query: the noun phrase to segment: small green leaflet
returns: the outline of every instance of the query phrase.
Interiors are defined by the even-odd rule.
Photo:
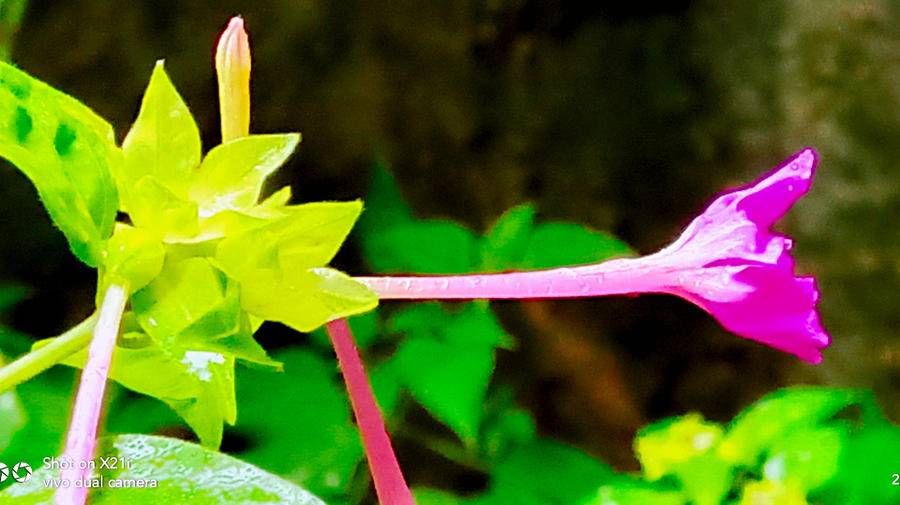
[[[111,175],[121,164],[121,153],[115,144],[114,132],[110,125],[81,103],[8,64],[0,62],[0,155],[13,163],[33,182],[51,218],[64,234],[74,255],[89,266],[97,266],[100,262],[104,242],[112,232],[118,204],[116,187]]]
[[[143,435],[123,435],[101,439],[97,457],[112,458],[131,463],[128,467],[119,463],[115,469],[97,470],[106,484],[92,491],[89,500],[94,505],[132,504],[139,505],[160,503],[202,505],[236,504],[249,505],[326,505],[321,500],[293,484],[229,456],[177,439]],[[0,498],[13,499],[14,503],[26,505],[52,504],[54,487],[45,485],[46,480],[59,478],[58,471],[38,469],[28,482],[15,485],[0,494]],[[153,482],[156,487],[136,488],[116,488],[109,485],[113,479]],[[38,468],[40,462],[34,461],[33,467]]]

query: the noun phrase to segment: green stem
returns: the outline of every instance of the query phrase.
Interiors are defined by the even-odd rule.
[[[80,323],[43,346],[24,355],[0,369],[0,393],[4,392],[29,379],[60,362],[64,359],[87,346],[90,341],[97,315],[92,315]]]

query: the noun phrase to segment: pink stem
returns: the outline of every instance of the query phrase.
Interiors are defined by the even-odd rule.
[[[414,505],[415,503],[402,473],[395,455],[380,411],[369,383],[349,326],[345,319],[328,322],[326,327],[337,355],[363,442],[378,499],[381,505]]]
[[[84,485],[84,480],[90,476],[92,467],[91,463],[96,445],[96,437],[104,393],[112,355],[119,329],[120,322],[127,298],[127,293],[124,287],[114,284],[109,286],[104,296],[88,353],[88,358],[82,373],[62,460],[70,463],[61,473],[61,479],[68,479],[69,486],[60,486],[55,496],[55,505],[83,505],[86,501],[88,487]],[[81,485],[75,486],[78,479]]]
[[[441,276],[411,276],[355,277],[356,280],[368,286],[382,299],[535,299],[591,297],[634,293],[667,292],[664,283],[671,279],[664,264],[651,254],[640,258],[617,259],[597,264],[521,272]]]

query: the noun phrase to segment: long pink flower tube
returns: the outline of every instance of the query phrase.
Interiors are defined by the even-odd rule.
[[[790,239],[771,231],[771,227],[809,190],[818,160],[816,153],[808,148],[791,157],[753,184],[725,193],[712,202],[703,213],[692,221],[676,241],[657,253],[637,258],[618,259],[590,265],[523,272],[450,276],[357,277],[384,299],[543,299],[650,293],[665,293],[682,297],[707,311],[725,328],[741,336],[793,354],[813,364],[821,361],[821,351],[831,341],[821,324],[816,308],[818,293],[813,277],[795,276]]]

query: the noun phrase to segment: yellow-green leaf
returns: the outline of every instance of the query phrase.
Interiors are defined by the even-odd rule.
[[[300,139],[299,134],[274,134],[270,135],[253,135],[237,139],[216,147],[207,154],[193,178],[189,192],[190,198],[198,204],[201,217],[208,217],[224,210],[238,210],[247,209],[257,203],[265,179],[285,162],[294,150]]]
[[[162,61],[157,61],[149,83],[144,95],[138,117],[123,142],[124,163],[120,172],[116,174],[119,187],[123,195],[123,208],[130,213],[133,198],[141,192],[133,187],[143,176],[150,175],[156,178],[161,184],[180,197],[185,196],[192,173],[200,163],[201,151],[201,142],[198,128],[189,110],[167,75]]]
[[[0,155],[13,163],[33,182],[51,218],[64,234],[75,256],[92,267],[100,263],[105,240],[112,232],[118,204],[117,191],[111,174],[121,163],[121,153],[117,147],[111,126],[81,103],[6,63],[0,63]]]

